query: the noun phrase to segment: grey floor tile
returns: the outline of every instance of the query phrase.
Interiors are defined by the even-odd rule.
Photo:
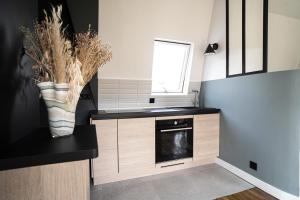
[[[154,187],[156,192],[161,198],[162,199],[174,199],[174,200],[178,199],[177,197],[185,196],[197,193],[197,187],[193,182],[191,177],[185,174],[181,174],[179,175],[165,178],[159,179],[152,181]],[[171,198],[166,198],[169,197]]]
[[[159,200],[159,197],[157,196],[151,183],[135,184],[118,184],[118,183],[109,186],[105,185],[95,190],[91,193],[91,200],[127,200],[125,199],[132,200]]]
[[[252,188],[253,186],[221,167],[215,164],[164,174],[152,176],[102,185],[100,186],[92,187],[91,192],[91,199],[94,200],[210,200]]]

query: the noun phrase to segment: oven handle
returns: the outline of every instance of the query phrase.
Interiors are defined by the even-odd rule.
[[[187,130],[191,130],[194,128],[192,127],[186,127],[188,128],[184,128],[170,129],[165,129],[159,131],[162,133],[169,132],[178,131]]]

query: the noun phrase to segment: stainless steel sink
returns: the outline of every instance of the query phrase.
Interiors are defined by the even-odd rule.
[[[155,109],[149,111],[151,112],[173,112],[180,111],[183,109],[177,108],[165,108],[161,109]]]
[[[146,110],[144,109],[121,109],[117,110],[104,110],[105,113],[128,113],[139,112],[143,112]]]

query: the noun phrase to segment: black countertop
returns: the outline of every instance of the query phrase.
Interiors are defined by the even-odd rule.
[[[98,156],[98,149],[96,131],[95,126],[91,125],[84,126],[76,126],[73,134],[72,135],[59,138],[52,138],[48,128],[42,128],[20,140],[15,143],[8,145],[4,147],[0,147],[0,170],[4,170],[35,166],[58,163],[83,160],[94,158]]]
[[[185,115],[189,115],[208,114],[219,113],[220,109],[212,108],[208,108],[186,107],[180,107],[178,108],[159,108],[147,109],[125,110],[107,110],[109,111],[104,110],[92,111],[91,113],[91,117],[93,120],[114,119],[138,118],[155,117],[172,116]]]

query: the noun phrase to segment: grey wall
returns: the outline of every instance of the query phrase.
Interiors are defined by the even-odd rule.
[[[295,195],[299,195],[299,141],[300,119],[300,70],[292,71],[278,72],[239,77],[235,78],[203,82],[202,85],[200,98],[205,107],[216,107],[222,109],[221,119],[220,148],[220,158],[266,182],[284,191]],[[249,159],[258,163],[258,172],[254,171],[249,168]]]

